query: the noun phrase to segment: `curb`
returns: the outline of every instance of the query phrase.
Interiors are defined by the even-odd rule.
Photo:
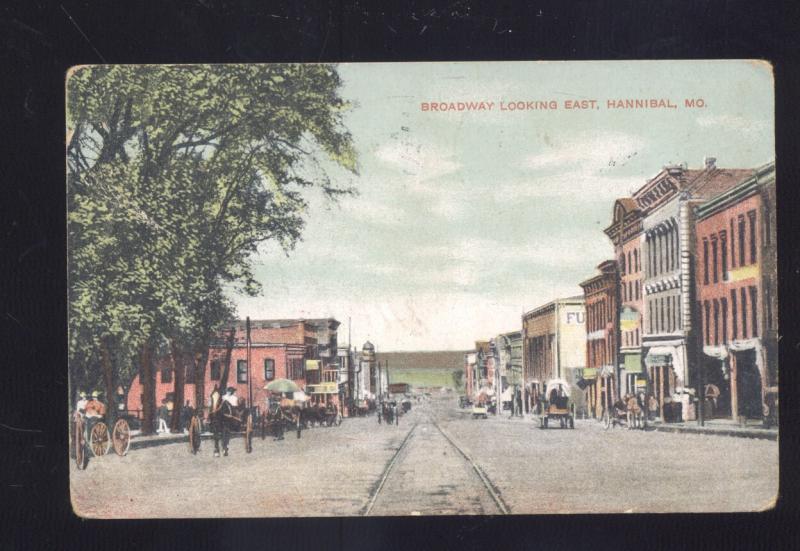
[[[651,424],[652,429],[661,432],[678,433],[699,434],[717,436],[724,436],[765,440],[778,441],[778,433],[772,432],[766,432],[746,431],[731,429],[709,429],[693,427],[684,427],[659,425],[653,426]]]
[[[182,435],[170,435],[169,437],[159,438],[150,438],[143,440],[133,437],[130,443],[129,450],[142,449],[164,445],[179,443],[188,445],[188,437],[187,433]],[[203,433],[201,436],[201,440],[208,440],[213,438],[212,433]],[[232,433],[231,438],[233,439],[234,435]]]

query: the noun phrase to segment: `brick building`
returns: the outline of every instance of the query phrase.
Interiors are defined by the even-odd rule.
[[[618,389],[620,394],[633,393],[646,389],[646,379],[642,374],[641,340],[642,336],[643,289],[642,247],[644,238],[642,220],[643,214],[634,198],[622,198],[615,201],[612,224],[604,230],[614,245],[615,256],[618,260],[619,294],[620,305],[618,330],[619,334],[619,372]]]
[[[251,369],[247,364],[247,342],[245,322],[241,320],[234,324],[235,331],[227,382],[222,381],[226,351],[227,330],[223,330],[215,341],[211,343],[204,371],[204,393],[207,398],[215,385],[235,387],[241,399],[248,400],[249,390],[252,382],[253,400],[256,405],[264,405],[268,393],[263,387],[272,380],[279,378],[291,379],[304,389],[309,381],[315,382],[326,379],[328,363],[319,359],[318,336],[321,332],[335,340],[329,333],[335,332],[339,322],[331,318],[307,320],[297,319],[251,320]],[[156,363],[156,406],[174,390],[173,367],[169,358],[160,358]],[[140,411],[142,403],[142,389],[138,374],[128,390],[126,402],[129,411]],[[194,407],[195,388],[194,373],[190,366],[182,366],[186,370],[185,399]]]
[[[694,208],[730,188],[746,177],[752,174],[752,170],[716,168],[714,158],[706,158],[703,169],[691,170],[683,166],[667,166],[633,195],[643,213],[643,230],[645,237],[642,255],[645,271],[643,286],[644,312],[642,334],[642,349],[651,389],[659,401],[662,419],[666,413],[677,418],[676,408],[665,408],[665,401],[681,403],[680,417],[684,420],[695,419],[694,405],[691,397],[697,385],[697,374],[693,369],[698,360],[693,331],[696,320],[694,309],[694,265],[695,253]]]
[[[585,367],[582,371],[579,381],[584,388],[585,402],[588,413],[594,417],[600,417],[604,408],[610,408],[618,396],[617,373],[619,342],[618,324],[619,320],[619,284],[616,260],[607,260],[598,266],[600,274],[586,280],[580,284],[584,291],[586,319],[586,354]]]
[[[697,307],[700,319],[704,384],[707,396],[706,413],[711,416],[737,418],[761,418],[765,407],[771,407],[767,396],[777,393],[777,309],[775,199],[775,166],[773,162],[760,168],[751,176],[696,208],[696,229],[697,267],[696,271]]]
[[[575,385],[578,379],[576,369],[582,371],[585,366],[586,342],[584,296],[577,296],[555,300],[526,313],[522,316],[523,364],[525,387],[525,406],[527,412],[534,404],[534,400],[543,392],[545,383],[551,378],[562,378],[572,385],[573,400],[578,408],[583,406],[583,394]]]

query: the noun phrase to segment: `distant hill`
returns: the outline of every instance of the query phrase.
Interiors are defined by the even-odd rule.
[[[468,351],[422,351],[418,352],[378,352],[375,359],[383,363],[388,360],[390,370],[395,368],[404,369],[437,369],[458,370],[463,369],[464,363],[464,355]]]

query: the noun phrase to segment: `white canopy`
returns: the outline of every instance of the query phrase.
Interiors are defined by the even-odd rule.
[[[555,378],[547,381],[545,385],[545,395],[549,395],[550,391],[554,388],[562,387],[565,394],[570,395],[570,387],[569,383],[565,380],[561,378]]]
[[[308,400],[308,396],[306,394],[303,390],[300,390],[293,392],[293,400],[303,402]]]

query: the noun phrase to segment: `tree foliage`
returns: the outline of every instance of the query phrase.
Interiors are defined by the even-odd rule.
[[[96,380],[102,346],[112,350],[114,384],[128,382],[137,372],[136,360],[144,343],[167,342],[190,355],[206,347],[215,330],[235,313],[223,289],[227,284],[252,295],[261,289],[252,272],[252,258],[260,243],[274,239],[288,252],[302,235],[307,205],[305,190],[316,187],[334,200],[355,190],[335,184],[324,165],[331,162],[355,174],[358,170],[351,137],[341,121],[347,105],[338,94],[341,82],[333,65],[238,65],[234,66],[94,66],[75,68],[67,82],[68,242],[70,358],[72,372],[79,380]]]

